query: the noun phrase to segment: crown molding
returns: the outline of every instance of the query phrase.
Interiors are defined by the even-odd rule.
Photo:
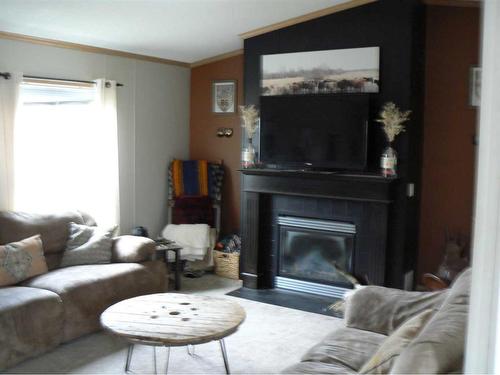
[[[185,67],[190,67],[189,63],[173,60],[138,54],[122,51],[75,43],[43,38],[8,32],[0,31],[0,39],[6,39],[27,42],[29,43],[54,47],[76,50],[86,52],[102,54],[140,60],[176,66]]]
[[[190,67],[193,68],[212,63],[232,57],[244,54],[244,50],[243,49],[240,49],[221,54],[208,58],[197,61],[190,64]]]
[[[239,35],[242,39],[246,39],[260,35],[307,21],[335,13],[368,4],[379,1],[377,0],[350,0],[350,1],[333,6],[309,13],[283,21],[259,28],[240,34]]]

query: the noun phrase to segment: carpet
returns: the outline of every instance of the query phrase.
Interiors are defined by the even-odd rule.
[[[236,333],[226,338],[226,344],[231,372],[237,374],[273,374],[278,373],[288,366],[299,361],[302,355],[312,346],[333,330],[342,326],[344,321],[337,318],[253,301],[230,296],[225,297],[240,304],[246,311],[248,317]],[[8,373],[66,373],[123,374],[126,356],[127,344],[120,339],[101,332],[89,335],[63,345],[44,355],[24,362],[17,366],[8,370]],[[195,356],[189,356],[185,347],[175,347],[171,349],[168,374],[224,374],[224,366],[218,342],[212,342],[196,346]],[[221,295],[241,285],[236,284],[229,287],[221,281],[211,276],[199,279],[198,283],[205,286],[205,290],[196,290],[191,281],[186,281],[181,292],[195,292],[208,295]],[[153,360],[153,348],[148,346],[136,346],[131,365],[131,372],[139,374],[154,373]],[[166,348],[157,348],[157,373],[164,373],[166,362]],[[218,289],[206,289],[207,285],[224,285]]]

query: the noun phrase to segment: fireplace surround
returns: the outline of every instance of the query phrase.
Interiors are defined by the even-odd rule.
[[[310,253],[318,252],[323,273],[336,268],[376,285],[384,285],[386,268],[387,227],[395,180],[387,179],[375,174],[351,174],[328,172],[269,170],[261,169],[246,169],[242,171],[242,251],[240,259],[240,274],[245,287],[262,288],[289,287],[288,279],[299,280],[297,290],[312,292],[308,283],[339,288],[339,294],[345,288],[353,287],[337,272],[327,276],[304,274],[304,269],[292,264],[300,257],[313,257]],[[280,253],[280,247],[288,241],[298,249],[292,249],[292,254]],[[330,259],[326,248],[332,248],[338,253]],[[336,291],[327,291],[321,290],[319,294],[335,295]],[[315,240],[311,242],[311,234],[318,235]],[[323,230],[333,224],[333,230]],[[308,221],[312,228],[302,225]],[[308,248],[300,250],[308,242]],[[318,268],[318,257],[314,261]]]

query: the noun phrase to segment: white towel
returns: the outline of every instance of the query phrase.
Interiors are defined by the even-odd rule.
[[[206,224],[182,224],[178,225],[172,224],[168,224],[162,232],[162,236],[167,239],[174,241],[183,248],[181,251],[181,259],[189,260],[191,261],[204,259],[209,249],[213,248],[214,244],[214,241],[211,237],[211,228]]]

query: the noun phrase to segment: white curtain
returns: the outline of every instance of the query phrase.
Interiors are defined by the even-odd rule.
[[[14,177],[13,173],[14,161],[14,151],[13,147],[14,141],[14,126],[18,104],[20,84],[22,81],[22,73],[11,73],[11,77],[7,80],[0,76],[0,210],[9,210],[13,209],[14,186]]]
[[[105,79],[99,79],[94,87],[86,87],[51,86],[23,84],[21,88],[20,100],[21,104],[15,130],[14,155],[15,162],[14,173],[15,181],[14,210],[32,212],[49,212],[79,209],[92,215],[100,225],[105,226],[119,224],[118,205],[118,160],[116,98],[116,83],[110,81],[107,88]]]
[[[97,102],[99,107],[98,111],[101,125],[102,147],[105,151],[106,157],[100,160],[104,171],[103,178],[106,182],[105,186],[100,185],[99,188],[100,201],[105,205],[106,209],[101,212],[101,222],[111,225],[115,224],[119,224],[120,211],[119,210],[119,170],[118,147],[117,108],[117,91],[116,80],[97,79]]]

